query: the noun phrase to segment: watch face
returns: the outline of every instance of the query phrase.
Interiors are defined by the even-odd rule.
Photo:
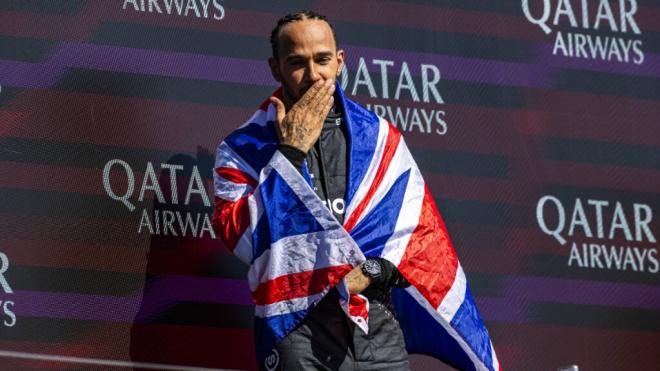
[[[380,276],[381,274],[381,267],[378,261],[369,259],[364,262],[363,266],[363,270],[364,272],[367,276],[375,278]]]

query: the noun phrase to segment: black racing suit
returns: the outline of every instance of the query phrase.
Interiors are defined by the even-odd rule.
[[[393,286],[403,287],[408,284],[392,264],[383,259],[379,259],[382,269],[382,276],[361,293],[369,298],[370,306],[368,320],[369,334],[367,335],[346,316],[339,304],[339,295],[336,289],[331,290],[293,331],[276,346],[279,363],[276,368],[267,369],[297,370],[410,370],[402,332],[391,308],[390,299],[390,291]],[[344,218],[349,150],[346,127],[343,121],[341,108],[334,107],[325,120],[320,136],[314,147],[306,154],[296,148],[280,144],[278,148],[302,174],[303,160],[307,165],[315,192],[326,204],[341,224]],[[266,365],[259,365],[264,370]]]

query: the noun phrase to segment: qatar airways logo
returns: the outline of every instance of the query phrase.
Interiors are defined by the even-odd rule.
[[[225,9],[219,0],[123,0],[122,10],[132,10],[138,12],[143,12],[154,13],[197,18],[204,19],[211,19],[219,21],[225,19]]]
[[[2,252],[0,252],[0,285],[2,296],[0,296],[0,318],[2,318],[1,324],[5,327],[13,327],[16,323],[16,316],[13,309],[15,303],[11,300],[6,300],[14,293],[7,279],[6,274],[8,272],[10,263],[8,256]]]
[[[439,84],[441,80],[441,74],[438,66],[431,64],[410,64],[406,61],[400,62],[384,59],[366,59],[360,56],[357,66],[351,66],[351,71],[344,65],[341,75],[339,79],[343,90],[351,96],[360,95],[380,99],[393,101],[395,104],[366,104],[367,108],[390,122],[402,132],[415,132],[434,135],[445,135],[449,129],[445,118],[446,112],[441,108],[445,103],[441,94]],[[408,107],[400,102],[418,102],[414,107]],[[380,78],[380,84],[374,83],[374,76]],[[389,81],[392,75],[396,76],[394,81]]]
[[[538,226],[546,234],[553,237],[561,246],[570,246],[570,250],[567,265],[571,267],[653,273],[658,273],[660,268],[657,255],[656,238],[653,232],[653,210],[649,205],[641,203],[627,204],[617,201],[577,198],[569,202],[564,202],[552,195],[545,195],[538,200],[536,211]]]
[[[210,208],[211,204],[208,192],[197,166],[187,169],[182,165],[163,163],[157,166],[149,162],[137,172],[126,162],[120,159],[114,159],[107,162],[103,170],[102,180],[107,196],[116,201],[122,203],[131,213],[140,207],[141,215],[139,223],[136,227],[138,234],[147,233],[155,235],[182,237],[191,236],[195,238],[209,237],[215,240],[216,236],[212,228],[208,212],[193,212],[182,210],[193,202],[201,201],[205,208]],[[159,207],[152,210],[145,203],[155,198]],[[155,170],[159,167],[161,179],[166,185],[160,183]],[[185,195],[179,191],[179,184],[185,184]],[[169,210],[174,208],[179,210]]]
[[[553,51],[553,55],[559,55],[572,58],[579,58],[626,63],[642,64],[645,58],[642,48],[642,42],[639,38],[642,33],[635,19],[638,8],[636,0],[522,0],[522,10],[528,21],[537,26],[546,34],[550,34],[556,31]],[[562,31],[554,30],[561,25]]]

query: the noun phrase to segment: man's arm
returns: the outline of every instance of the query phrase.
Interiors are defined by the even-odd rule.
[[[279,143],[278,145],[278,149],[284,156],[296,169],[302,175],[302,171],[303,163],[306,157],[306,153],[297,148],[287,144]]]
[[[249,265],[252,258],[252,249],[248,247],[251,243],[245,233],[249,229],[251,220],[249,202],[251,196],[258,186],[258,176],[256,172],[248,162],[244,160],[234,148],[230,140],[223,142],[217,147],[213,174],[214,184],[214,208],[211,223],[217,237],[223,241],[230,251],[234,253],[240,260]],[[245,248],[236,248],[240,246]]]
[[[354,269],[346,275],[345,282],[347,285],[350,293],[355,294],[359,293],[370,287],[374,287],[375,289],[388,290],[394,287],[404,288],[410,286],[410,283],[404,278],[393,264],[387,260],[382,258],[368,258],[368,260],[373,260],[377,262],[380,267],[380,275],[376,278],[371,278],[364,274],[361,266]]]
[[[357,294],[361,292],[367,288],[371,284],[371,279],[364,274],[360,265],[349,272],[344,278],[344,280],[349,292],[352,294]]]
[[[283,102],[279,99],[275,97],[271,97],[270,101],[276,107],[276,120],[275,124],[280,144],[290,146],[297,149],[306,154],[318,139],[325,119],[334,103],[333,97],[335,86],[330,80],[324,81],[319,80],[313,85],[307,91],[299,101],[294,104],[288,112]]]
[[[284,103],[274,96],[271,101],[275,106],[277,111],[276,118],[276,126],[279,140],[278,149],[292,164],[302,174],[302,165],[307,153],[318,139],[325,119],[334,103],[333,94],[336,86],[332,83],[317,81],[293,107],[287,113]],[[344,279],[350,294],[357,294],[369,286],[370,280],[362,271],[359,265],[346,275]]]
[[[235,166],[237,161],[233,161],[230,154],[222,152],[222,144],[214,170],[214,209],[211,223],[217,236],[225,243],[229,250],[233,252],[246,264],[250,264],[251,256],[246,255],[248,251],[235,251],[243,235],[250,225],[250,213],[248,203],[249,198],[257,185],[257,181],[245,171]]]
[[[250,167],[237,157],[230,148],[221,146],[216,160],[214,177],[215,187],[215,204],[212,223],[215,232],[233,252],[250,224],[248,198],[258,184],[257,180],[244,167]],[[278,98],[272,97],[271,101],[276,109],[276,127],[279,139],[279,150],[300,170],[306,153],[316,141],[320,133],[324,119],[333,104],[334,83],[318,81],[306,93],[287,113],[283,103]],[[247,256],[239,257],[249,264],[251,257]]]

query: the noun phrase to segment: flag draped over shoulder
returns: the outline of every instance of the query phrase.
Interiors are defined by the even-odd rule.
[[[249,266],[248,280],[255,307],[255,332],[258,362],[295,327],[332,287],[342,284],[342,277],[371,256],[378,256],[391,261],[411,284],[407,289],[393,289],[393,301],[405,339],[408,352],[428,354],[462,370],[500,370],[492,344],[475,305],[464,274],[435,203],[399,131],[386,121],[346,98],[338,87],[337,92],[342,105],[349,138],[349,164],[344,225],[340,224],[314,192],[305,165],[301,175],[277,149],[277,135],[274,125],[275,109],[267,99],[249,120],[225,139],[218,147],[215,168],[215,197],[214,228],[235,255]],[[351,296],[347,301],[347,315],[358,324],[368,316],[368,303],[360,296]]]

